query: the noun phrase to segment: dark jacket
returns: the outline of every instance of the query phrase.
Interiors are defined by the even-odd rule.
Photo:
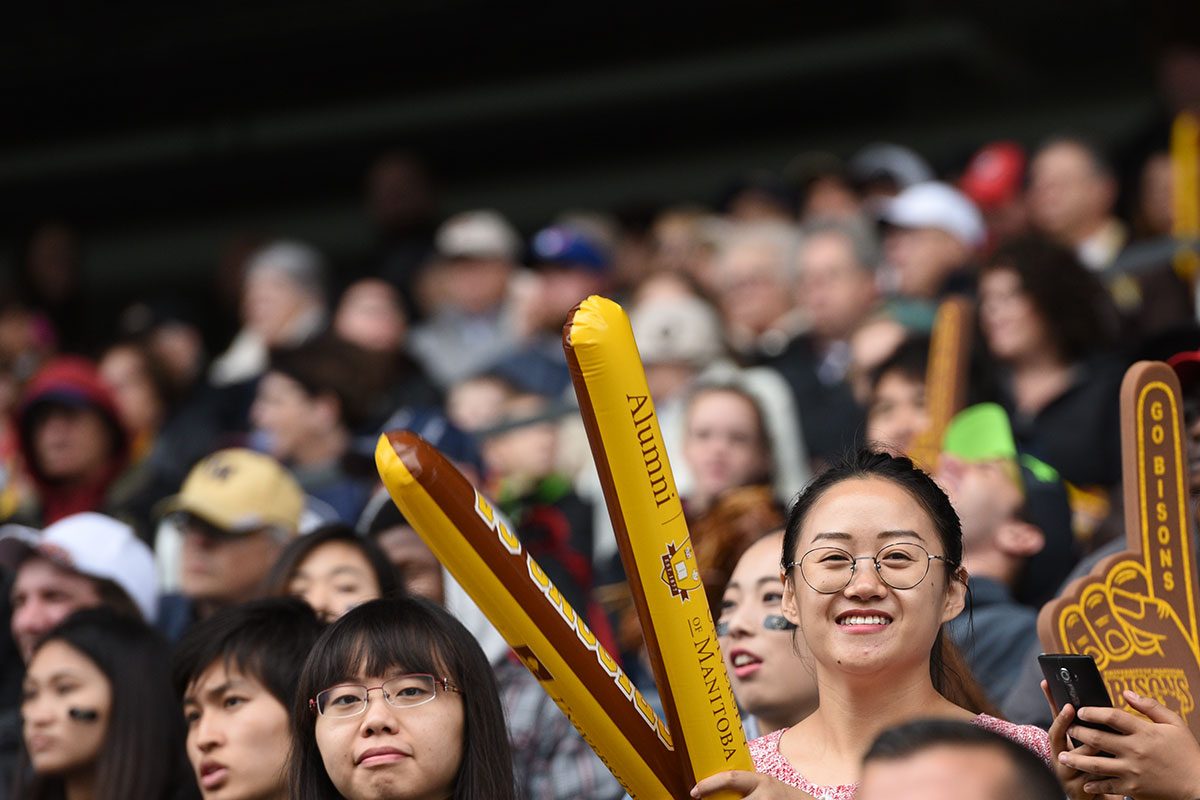
[[[1017,603],[1006,586],[999,581],[981,576],[972,576],[970,580],[970,607],[949,623],[949,634],[964,656],[974,675],[984,689],[989,699],[999,707],[1017,680],[1023,660],[1037,641],[1037,612],[1031,608]]]

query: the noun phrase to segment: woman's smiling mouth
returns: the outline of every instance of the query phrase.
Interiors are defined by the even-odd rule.
[[[884,612],[875,611],[853,610],[843,612],[836,617],[835,621],[838,627],[850,633],[872,633],[885,629],[893,620],[892,616]]]

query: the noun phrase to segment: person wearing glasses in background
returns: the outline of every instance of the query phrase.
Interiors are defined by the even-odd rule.
[[[302,670],[293,711],[289,797],[299,800],[414,800],[421,798],[452,798],[456,800],[516,800],[511,753],[496,684],[485,654],[470,633],[446,611],[420,598],[377,599],[351,609],[325,631],[314,646]]]
[[[845,462],[822,473],[802,491],[789,513],[783,544],[783,615],[796,626],[812,654],[820,695],[816,711],[795,725],[752,741],[750,748],[757,772],[728,771],[699,782],[692,795],[701,798],[725,790],[757,798],[810,796],[819,800],[849,800],[856,795],[863,757],[875,737],[884,729],[919,717],[962,719],[1015,740],[1050,762],[1048,735],[1039,728],[1013,725],[965,706],[965,687],[947,667],[949,645],[942,627],[964,607],[968,577],[961,567],[963,530],[947,497],[932,479],[905,458],[863,450]]]

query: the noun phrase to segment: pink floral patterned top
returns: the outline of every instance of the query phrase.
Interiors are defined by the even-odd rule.
[[[749,743],[749,748],[756,770],[760,773],[772,776],[784,783],[801,789],[817,800],[854,800],[857,790],[857,784],[847,784],[826,786],[816,785],[804,778],[779,751],[779,740],[787,728],[755,739]],[[1051,756],[1048,734],[1040,728],[1030,725],[1018,725],[981,713],[972,721],[975,725],[1002,735],[1024,746],[1038,755],[1049,765]]]

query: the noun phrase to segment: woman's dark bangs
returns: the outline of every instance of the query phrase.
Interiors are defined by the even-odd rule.
[[[392,615],[376,613],[359,620],[355,626],[335,626],[325,645],[315,676],[319,678],[319,685],[328,686],[357,680],[362,676],[384,676],[395,673],[427,673],[441,676],[446,670],[445,661],[431,650],[430,641],[436,642],[438,637],[431,635],[425,620],[405,619],[400,625]]]

